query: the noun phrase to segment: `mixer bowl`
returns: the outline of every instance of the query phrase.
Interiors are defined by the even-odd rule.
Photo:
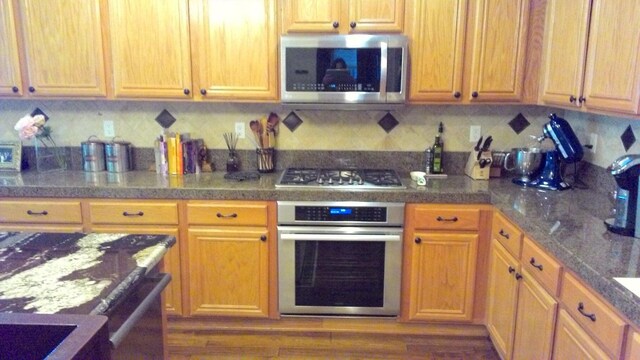
[[[509,171],[513,171],[517,176],[513,181],[518,182],[525,184],[530,181],[532,176],[538,172],[541,166],[544,153],[540,148],[513,148],[510,153],[507,154],[504,160],[504,168]],[[509,167],[510,163],[512,163],[513,167]]]

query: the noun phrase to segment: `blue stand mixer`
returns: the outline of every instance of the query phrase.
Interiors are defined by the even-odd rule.
[[[561,160],[565,163],[569,164],[579,162],[583,157],[583,148],[568,122],[564,119],[556,116],[553,112],[549,117],[550,121],[543,126],[543,135],[537,140],[540,142],[547,138],[551,139],[554,144],[556,149],[544,153],[543,166],[538,176],[525,185],[548,190],[564,190],[572,187],[564,181],[560,169]]]

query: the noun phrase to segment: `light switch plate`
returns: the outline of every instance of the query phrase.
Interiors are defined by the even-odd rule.
[[[103,128],[104,136],[108,138],[110,138],[115,137],[115,133],[114,122],[111,120],[104,120],[103,123]]]
[[[475,143],[477,142],[481,135],[481,126],[477,125],[472,125],[471,127],[470,125],[469,142]]]
[[[235,132],[239,140],[240,139],[244,139],[245,137],[245,124],[242,122],[236,122],[235,125]]]

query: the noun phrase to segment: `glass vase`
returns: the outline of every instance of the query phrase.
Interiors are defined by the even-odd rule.
[[[34,140],[35,155],[36,161],[36,168],[38,172],[57,171],[65,170],[67,167],[65,148],[57,146],[51,137],[35,137]]]

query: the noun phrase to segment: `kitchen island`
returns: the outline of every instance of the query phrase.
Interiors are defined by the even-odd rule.
[[[22,313],[34,314],[79,315],[106,315],[109,319],[109,333],[116,332],[114,319],[121,316],[120,308],[128,306],[134,292],[143,287],[148,279],[155,275],[158,264],[166,252],[176,242],[174,237],[162,235],[123,234],[43,233],[13,232],[0,232],[0,318],[3,313],[14,313],[12,316]]]

